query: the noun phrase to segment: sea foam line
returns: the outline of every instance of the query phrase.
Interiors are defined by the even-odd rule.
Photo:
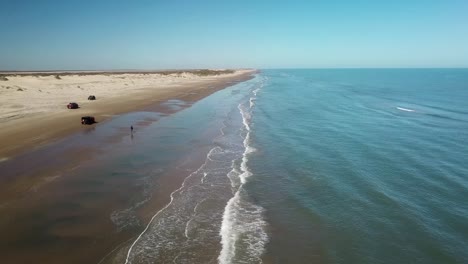
[[[245,148],[240,166],[240,171],[237,171],[235,167],[227,174],[230,179],[230,174],[239,173],[240,185],[234,195],[228,202],[224,210],[221,228],[220,232],[222,248],[217,260],[222,264],[232,263],[236,250],[236,242],[238,241],[240,234],[255,231],[260,232],[257,237],[253,238],[258,240],[249,245],[248,249],[249,253],[256,253],[254,257],[261,261],[259,257],[263,252],[265,243],[269,239],[262,227],[266,225],[261,216],[263,209],[262,207],[251,204],[250,206],[254,208],[253,215],[256,219],[256,223],[250,223],[253,224],[257,224],[260,226],[255,226],[253,229],[248,226],[242,230],[235,230],[241,232],[233,232],[234,227],[239,224],[240,219],[238,217],[238,208],[247,209],[241,205],[241,193],[243,185],[246,183],[248,177],[253,176],[247,165],[248,161],[248,155],[257,150],[250,145],[250,135],[251,131],[249,123],[251,117],[247,110],[239,103],[238,108],[241,113],[244,127],[247,132],[243,142],[244,148]],[[255,89],[252,93],[254,94],[254,97],[250,98],[249,103],[250,109],[254,106],[253,101],[259,89]]]
[[[235,205],[239,200],[240,190],[243,185],[248,177],[253,174],[248,170],[247,163],[248,160],[247,155],[254,151],[249,148],[249,143],[250,127],[248,123],[249,116],[242,106],[242,104],[239,104],[238,107],[242,116],[244,128],[248,131],[245,137],[243,142],[245,150],[244,151],[240,167],[241,172],[239,176],[241,183],[235,194],[228,202],[225,208],[223,216],[222,224],[220,232],[222,240],[221,239],[222,248],[220,254],[218,258],[219,263],[231,263],[232,258],[235,256],[235,242],[238,238],[238,234],[232,232],[233,227],[235,224],[235,218],[236,218],[234,209]],[[234,167],[232,171],[236,170]]]
[[[185,228],[184,234],[187,239],[189,238],[189,230],[190,224],[193,220],[195,218],[191,217],[187,222]],[[193,210],[193,214],[196,214],[197,212],[197,210],[200,205],[201,204],[207,200],[207,198],[203,199],[198,203],[197,204],[194,208]]]
[[[164,207],[158,211],[156,213],[150,220],[146,227],[132,244],[129,249],[127,253],[125,264],[129,264],[130,262],[130,256],[133,249],[137,242],[139,241],[149,228],[153,222],[156,217],[171,205],[174,199],[174,195],[185,187],[185,185],[188,179],[197,174],[206,166],[208,159],[208,158],[212,152],[216,147],[211,149],[207,155],[207,157],[204,164],[201,166],[195,171],[185,178],[181,186],[170,194],[170,202]]]

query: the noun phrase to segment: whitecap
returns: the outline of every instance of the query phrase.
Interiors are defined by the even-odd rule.
[[[399,110],[409,112],[413,112],[416,110],[401,107],[395,107]]]

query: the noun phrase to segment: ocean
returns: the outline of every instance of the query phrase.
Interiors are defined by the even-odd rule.
[[[55,155],[54,164],[59,167],[68,157],[64,154],[81,155],[73,169],[62,168],[48,178],[49,184],[39,184],[14,205],[25,210],[11,215],[11,223],[3,231],[7,239],[1,243],[3,259],[8,263],[27,263],[32,258],[51,263],[213,263],[227,264],[248,263],[422,263],[427,264],[468,263],[468,142],[468,69],[349,69],[297,70],[260,70],[253,79],[230,86],[194,103],[171,99],[161,105],[177,112],[170,115],[153,111],[143,111],[124,114],[56,143],[42,150],[12,161],[15,169],[33,159],[48,166],[50,155]],[[133,134],[129,132],[130,123],[134,128]]]
[[[329,69],[323,70],[262,70],[254,79],[232,86],[209,97],[168,119],[179,124],[202,117],[199,123],[184,127],[174,144],[180,144],[181,138],[191,138],[185,132],[211,122],[208,130],[214,131],[205,143],[209,150],[203,165],[190,172],[182,185],[171,194],[171,202],[162,210],[157,212],[150,223],[127,251],[126,263],[168,262],[185,263],[468,263],[468,205],[465,200],[468,195],[468,69]],[[159,121],[155,126],[166,126]]]
[[[249,158],[248,165],[252,174],[245,188],[255,203],[263,208],[262,218],[267,222],[268,238],[263,259],[275,263],[468,263],[468,205],[466,201],[468,194],[468,69],[336,69],[330,70],[268,70],[261,72],[266,84],[259,90],[252,113],[250,145],[257,150]]]

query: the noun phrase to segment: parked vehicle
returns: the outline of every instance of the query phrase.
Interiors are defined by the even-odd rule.
[[[79,108],[78,104],[73,102],[70,102],[67,106],[68,109],[75,109]]]
[[[90,95],[88,98],[88,100],[96,100],[96,97],[94,95]]]
[[[86,125],[90,125],[95,123],[95,118],[91,116],[85,116],[81,117],[81,124]]]

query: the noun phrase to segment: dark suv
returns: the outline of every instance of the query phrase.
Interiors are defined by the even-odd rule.
[[[67,106],[68,109],[75,109],[79,108],[78,104],[73,102],[70,102]]]
[[[86,125],[90,125],[95,123],[95,118],[91,116],[85,116],[81,118],[81,124]]]

